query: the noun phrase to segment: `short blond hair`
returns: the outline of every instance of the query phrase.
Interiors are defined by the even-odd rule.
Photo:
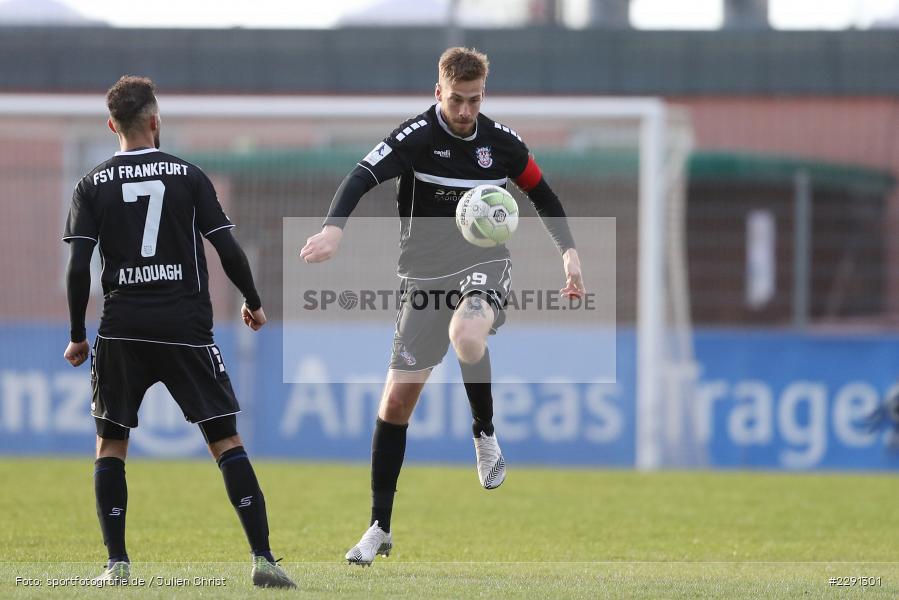
[[[486,55],[473,48],[453,47],[444,51],[439,60],[438,65],[439,77],[450,83],[461,81],[473,81],[481,78],[486,79],[489,69],[489,62]]]

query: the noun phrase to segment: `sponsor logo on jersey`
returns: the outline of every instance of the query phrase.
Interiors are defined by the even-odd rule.
[[[479,166],[483,168],[489,168],[493,163],[493,159],[491,153],[491,149],[488,145],[487,147],[481,147],[476,149],[476,154]]]
[[[450,149],[446,149],[444,150],[435,150],[433,151],[434,155],[435,155],[442,158],[447,158],[447,159],[451,158],[451,153]]]
[[[382,142],[374,147],[363,160],[372,166],[374,166],[393,151],[386,143]]]
[[[438,188],[434,194],[434,200],[438,202],[457,202],[461,196],[467,192],[467,190],[461,190]]]

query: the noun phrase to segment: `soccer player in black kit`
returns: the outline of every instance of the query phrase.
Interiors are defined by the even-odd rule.
[[[396,485],[404,457],[408,422],[432,368],[440,363],[451,342],[458,358],[473,414],[473,431],[479,479],[485,489],[495,489],[505,480],[505,462],[494,432],[490,364],[486,338],[505,322],[503,308],[511,281],[511,258],[505,246],[484,249],[467,243],[457,231],[454,218],[457,201],[466,190],[482,184],[506,185],[510,179],[528,195],[562,255],[566,282],[561,295],[580,298],[584,293],[579,260],[562,206],[517,132],[480,114],[488,68],[487,56],[475,50],[460,47],[447,49],[439,59],[435,106],[405,122],[376,146],[340,184],[321,232],[310,237],[299,255],[309,264],[328,260],[337,252],[346,221],[363,194],[380,183],[397,177],[397,202],[401,225],[399,269],[405,299],[416,293],[446,292],[442,298],[461,297],[459,304],[444,310],[416,310],[411,302],[403,302],[398,316],[391,360],[372,439],[372,509],[369,528],[345,558],[352,564],[369,565],[378,554],[388,556],[393,545],[390,523]]]
[[[108,555],[107,568],[98,580],[112,584],[121,583],[130,577],[130,563],[125,545],[127,490],[124,469],[130,429],[138,426],[138,411],[146,389],[158,381],[163,382],[190,422],[198,424],[223,475],[226,490],[245,531],[253,554],[252,580],[260,587],[297,587],[271,556],[265,500],[236,428],[236,414],[240,412],[221,353],[212,338],[213,317],[201,234],[215,247],[227,275],[243,294],[242,318],[255,332],[267,322],[246,256],[230,231],[233,226],[220,206],[212,183],[197,166],[159,150],[160,119],[154,84],[147,78],[124,76],[107,92],[108,126],[118,136],[121,151],[83,176],[75,189],[63,239],[70,244],[71,255],[66,277],[72,339],[63,355],[76,368],[91,355],[92,409],[97,431],[97,455],[94,474],[97,511]],[[90,289],[90,259],[96,244],[102,259],[103,314],[92,354],[86,340],[85,315]]]

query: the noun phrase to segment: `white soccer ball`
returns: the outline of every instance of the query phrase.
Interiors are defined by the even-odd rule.
[[[494,185],[481,185],[468,190],[460,199],[456,208],[456,224],[463,237],[469,242],[477,246],[488,248],[503,244],[509,240],[517,228],[519,215],[517,202],[507,190]]]

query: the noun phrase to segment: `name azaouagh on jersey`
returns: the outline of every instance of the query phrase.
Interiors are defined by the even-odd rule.
[[[124,267],[119,269],[118,278],[118,285],[124,285],[161,281],[181,281],[183,278],[183,269],[181,263],[175,264],[159,264],[147,265],[136,267]]]

